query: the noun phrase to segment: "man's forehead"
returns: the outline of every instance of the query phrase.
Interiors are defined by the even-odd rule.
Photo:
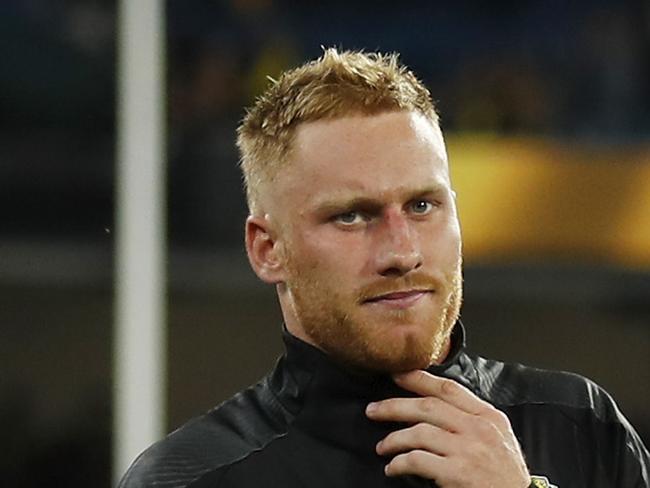
[[[319,166],[324,170],[347,170],[350,165],[366,165],[368,171],[377,170],[379,165],[387,158],[393,158],[406,164],[410,160],[426,160],[430,162],[441,162],[446,165],[447,156],[442,134],[438,126],[418,112],[399,111],[368,115],[354,115],[304,123],[297,127],[291,150],[285,166],[286,170],[297,170],[302,173],[311,166]],[[340,162],[344,164],[344,168],[338,167]]]
[[[450,186],[444,143],[440,129],[424,116],[417,112],[402,111],[382,113],[374,115],[355,115],[326,120],[303,123],[297,129],[293,148],[289,158],[265,187],[266,199],[270,206],[285,206],[288,194],[292,195],[292,204],[303,204],[324,191],[329,194],[366,195],[372,198],[381,198],[381,194],[413,193],[433,187]]]
[[[318,139],[324,139],[331,137],[338,139],[347,136],[359,135],[359,133],[370,134],[380,134],[391,126],[400,125],[407,125],[417,137],[423,140],[433,140],[444,147],[444,141],[438,124],[434,122],[418,111],[397,110],[399,111],[387,111],[371,114],[355,112],[325,119],[303,122],[297,125],[293,142],[293,150],[299,150],[307,147]]]

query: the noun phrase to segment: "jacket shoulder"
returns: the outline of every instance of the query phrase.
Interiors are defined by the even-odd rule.
[[[149,487],[186,488],[209,472],[223,471],[233,463],[262,448],[272,440],[283,435],[286,431],[287,414],[273,396],[265,381],[239,393],[210,411],[188,422],[147,449],[135,460],[120,482],[119,488],[142,488]],[[217,479],[219,473],[213,473],[210,478]]]
[[[582,442],[574,448],[583,453],[583,459],[594,458],[595,471],[608,481],[608,486],[648,486],[650,466],[650,454],[637,433],[607,391],[588,378],[574,373],[547,370],[516,364],[511,364],[472,356],[471,361],[475,368],[479,394],[489,402],[516,418],[524,436],[534,432],[532,445],[536,445],[551,432],[557,432],[559,438],[566,435],[568,429],[574,428]]]
[[[615,402],[605,390],[590,379],[575,373],[542,369],[515,363],[509,363],[478,357],[470,357],[476,371],[478,387],[482,395],[492,403],[505,406],[512,406],[520,404],[546,404],[581,409],[589,409],[602,421],[615,420],[619,413]]]

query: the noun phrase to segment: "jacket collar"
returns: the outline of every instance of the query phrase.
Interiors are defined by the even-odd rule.
[[[364,374],[347,370],[335,362],[325,353],[293,336],[285,328],[283,338],[287,351],[270,377],[270,385],[277,398],[294,417],[294,427],[330,443],[365,456],[375,456],[374,444],[400,426],[370,421],[365,415],[365,408],[369,402],[395,397],[414,397],[412,393],[399,388],[388,374]],[[464,384],[472,389],[470,363],[464,359],[465,333],[463,325],[459,320],[454,328],[451,339],[451,346],[447,357],[443,363],[431,366],[426,370],[435,375],[451,378]]]

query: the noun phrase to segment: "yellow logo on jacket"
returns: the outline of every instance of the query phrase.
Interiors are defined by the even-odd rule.
[[[558,486],[550,483],[550,482],[547,477],[543,476],[533,475],[531,475],[531,481],[532,479],[531,487],[540,488],[558,488]]]

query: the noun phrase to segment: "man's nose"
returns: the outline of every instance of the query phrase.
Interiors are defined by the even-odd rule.
[[[377,238],[379,242],[377,247],[376,264],[378,273],[384,276],[401,276],[420,267],[422,263],[422,256],[417,233],[412,227],[414,223],[409,221],[408,217],[399,209],[388,209],[382,219]]]

